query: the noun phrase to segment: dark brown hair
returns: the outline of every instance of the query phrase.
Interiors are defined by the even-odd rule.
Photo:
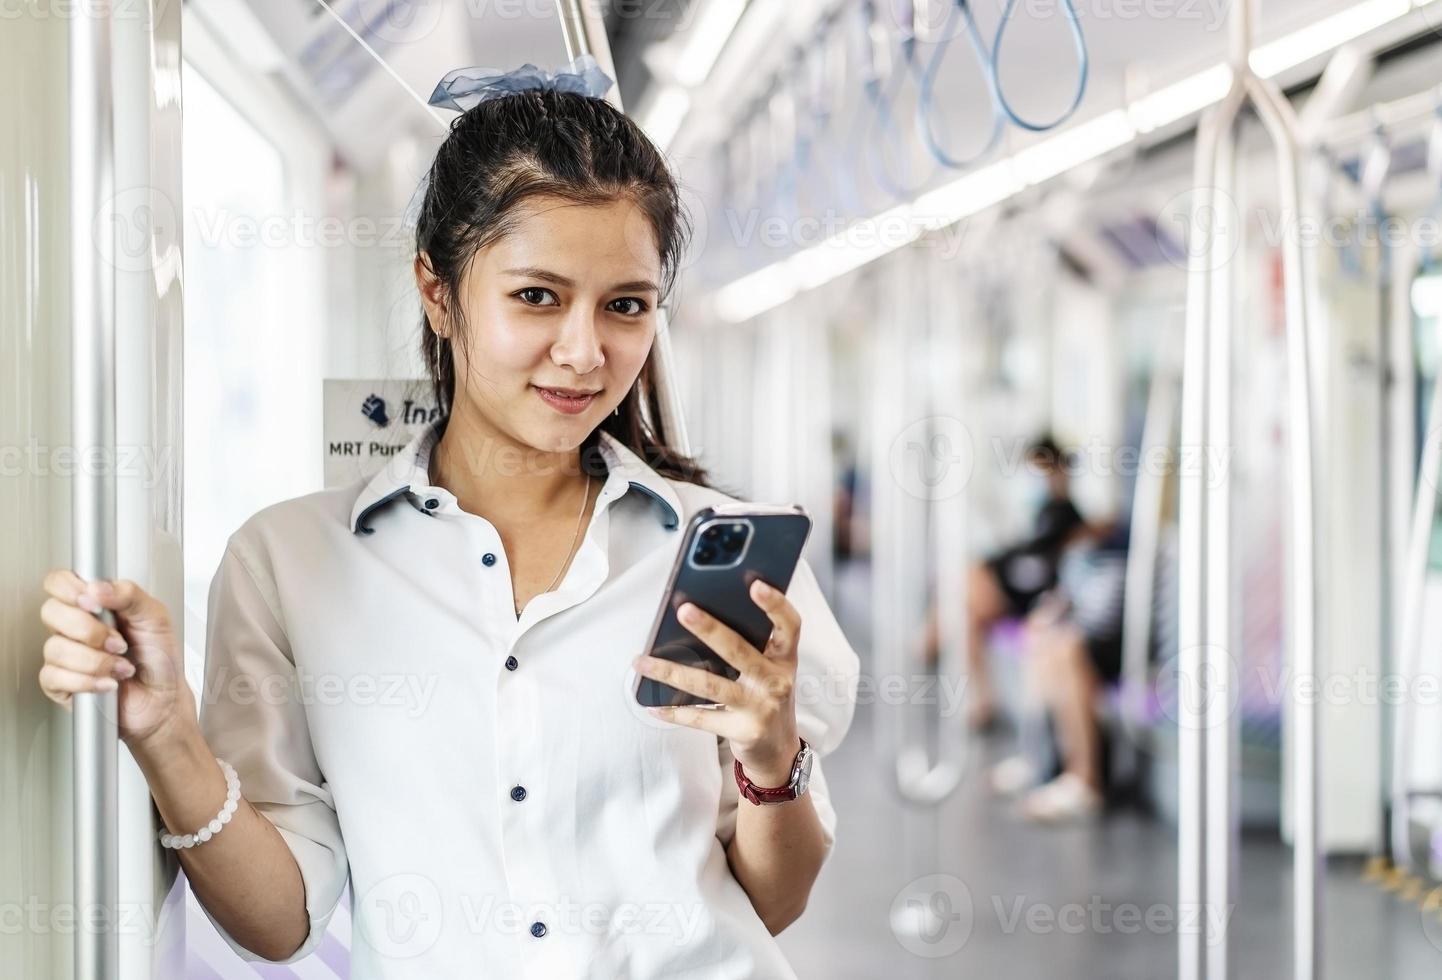
[[[689,230],[676,183],[659,151],[635,123],[603,99],[539,88],[489,99],[457,116],[434,159],[416,221],[416,252],[429,258],[429,269],[446,288],[452,310],[459,311],[459,288],[466,268],[477,252],[512,230],[516,206],[532,196],[549,195],[588,205],[630,198],[651,223],[660,253],[663,300],[672,287]],[[654,348],[631,390],[581,445],[582,465],[595,466],[599,431],[608,431],[663,476],[709,486],[705,471],[692,459],[670,445],[655,384],[656,360]],[[440,412],[448,417],[454,400],[456,380],[451,337],[465,338],[465,329],[452,329],[448,338],[438,336],[422,310],[421,350]]]

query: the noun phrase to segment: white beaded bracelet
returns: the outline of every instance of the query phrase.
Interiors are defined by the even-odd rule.
[[[163,847],[171,849],[190,848],[209,839],[220,832],[231,820],[238,807],[240,795],[240,782],[234,768],[223,760],[216,758],[226,777],[227,789],[227,800],[219,814],[194,834],[174,835],[164,832],[160,834],[160,841]]]

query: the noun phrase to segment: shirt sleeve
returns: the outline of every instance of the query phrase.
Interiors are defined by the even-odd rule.
[[[801,617],[795,697],[799,733],[815,752],[808,791],[824,832],[828,854],[835,843],[837,817],[823,770],[822,758],[837,749],[849,728],[854,713],[859,676],[859,660],[833,614],[807,561],[800,561],[786,594]],[[722,789],[716,835],[725,846],[734,837],[740,794],[733,775],[734,756],[726,739],[720,739],[719,753],[722,772]]]
[[[207,644],[200,716],[202,732],[215,755],[231,764],[239,777],[242,795],[278,829],[298,864],[304,884],[309,933],[297,951],[285,960],[269,960],[243,947],[205,910],[218,932],[243,960],[290,964],[307,956],[320,944],[347,881],[348,861],[333,800],[313,751],[294,660],[280,618],[271,577],[254,558],[246,557],[235,537],[231,537],[211,586],[208,601]]]

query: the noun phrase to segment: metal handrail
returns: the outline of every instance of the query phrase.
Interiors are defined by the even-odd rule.
[[[1438,479],[1442,479],[1442,437],[1435,435],[1442,430],[1442,369],[1434,381],[1418,476],[1405,561],[1400,629],[1395,632],[1394,662],[1403,679],[1414,678],[1420,661],[1423,607],[1422,600],[1426,578],[1431,529],[1435,514]],[[1407,697],[1398,702],[1393,718],[1392,768],[1390,794],[1391,812],[1391,852],[1394,865],[1410,871],[1415,863],[1410,843],[1411,796],[1408,787],[1411,777],[1416,705]],[[1442,89],[1439,90],[1428,157],[1428,172],[1438,192],[1431,211],[1442,214]],[[1410,315],[1410,305],[1395,303]]]
[[[676,381],[677,375],[673,357],[667,311],[662,307],[656,311],[656,331],[651,352],[652,364],[652,379],[666,440],[671,447],[688,456],[693,453],[685,422],[684,411]],[[599,5],[585,0],[555,0],[568,58],[573,59],[588,54],[595,58],[600,68],[612,79],[617,78],[611,51]],[[624,111],[618,85],[613,85],[605,97],[619,110]]]
[[[115,459],[115,273],[114,222],[93,220],[114,194],[115,144],[112,77],[113,35],[110,9],[103,5],[85,16],[71,19],[69,41],[70,238],[72,367],[72,441],[78,453],[97,452],[104,462]],[[119,888],[117,691],[76,693],[73,698],[74,892],[76,908],[86,910],[86,923],[74,930],[75,976],[87,980],[117,980],[120,962],[117,922]],[[84,467],[74,477],[72,525],[73,569],[85,580],[114,578],[117,568],[115,467]],[[106,609],[98,617],[113,629],[115,615]],[[95,909],[103,913],[98,921],[91,916]]]
[[[1167,468],[1142,466],[1138,469],[1129,521],[1130,527],[1124,579],[1122,644],[1121,725],[1132,744],[1142,744],[1153,626],[1156,578],[1164,507],[1164,493]],[[1170,448],[1180,398],[1174,351],[1182,332],[1169,329],[1162,334],[1153,357],[1153,366],[1138,455],[1144,461],[1159,457],[1159,451]]]
[[[1183,907],[1231,906],[1237,831],[1233,789],[1237,720],[1233,715],[1231,644],[1229,468],[1223,470],[1219,487],[1209,487],[1205,472],[1195,468],[1182,473],[1180,655],[1182,684],[1207,694],[1204,719],[1180,725],[1179,900]],[[1227,208],[1214,208],[1215,200],[1231,201],[1235,185],[1235,128],[1243,105],[1251,102],[1277,153],[1280,210],[1286,218],[1282,252],[1287,348],[1289,469],[1292,504],[1289,523],[1288,660],[1296,677],[1315,677],[1316,588],[1311,370],[1311,291],[1299,234],[1302,203],[1298,165],[1298,124],[1291,107],[1274,84],[1255,75],[1249,65],[1258,0],[1246,0],[1233,6],[1230,20],[1232,86],[1224,100],[1205,114],[1199,127],[1191,232],[1197,233],[1206,217],[1218,214],[1231,227]],[[1232,257],[1221,252],[1234,242],[1229,235],[1211,238],[1204,250],[1193,249],[1189,283],[1182,444],[1206,450],[1229,435],[1230,317],[1235,291]],[[1293,728],[1294,872],[1294,977],[1315,978],[1319,972],[1318,808],[1317,707],[1311,699],[1297,700]],[[1185,980],[1226,978],[1229,968],[1227,918],[1218,916],[1219,933],[1204,939],[1193,932],[1179,934],[1179,976]]]
[[[896,394],[908,390],[907,351],[910,345],[890,333],[875,345],[874,429],[872,439],[872,572],[873,646],[879,678],[908,677],[906,652],[916,620],[904,614],[908,602],[925,593],[925,581],[908,543],[921,539],[922,520],[929,509],[938,516],[943,532],[934,553],[938,564],[936,583],[942,638],[937,677],[965,680],[967,630],[959,618],[965,602],[965,580],[957,555],[964,554],[965,496],[938,500],[913,497],[901,486],[893,469],[893,441],[908,423],[904,400]],[[937,806],[955,791],[965,774],[967,743],[964,728],[949,737],[948,720],[943,714],[939,750],[933,762],[923,740],[910,741],[907,704],[883,710],[880,748],[893,767],[893,788],[904,801],[923,806]],[[918,294],[906,253],[895,257],[896,290],[904,302]],[[936,322],[936,316],[925,316],[926,323]],[[908,324],[917,318],[907,316],[901,321]]]
[[[1442,371],[1438,372],[1438,380],[1434,381],[1424,450],[1420,466],[1406,561],[1403,600],[1403,617],[1398,639],[1397,662],[1402,679],[1414,678],[1420,661],[1423,607],[1422,597],[1425,586],[1431,531],[1436,509],[1437,481],[1442,473],[1442,438],[1435,435],[1442,429]],[[1408,788],[1412,756],[1408,749],[1414,737],[1415,711],[1405,698],[1400,700],[1394,719],[1394,745],[1391,795],[1392,821],[1391,829],[1393,861],[1398,867],[1409,870],[1416,864],[1410,843],[1410,795]]]

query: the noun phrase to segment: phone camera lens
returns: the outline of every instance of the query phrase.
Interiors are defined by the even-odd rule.
[[[711,525],[702,532],[702,537],[707,540],[715,540],[721,532],[721,528],[717,525]]]
[[[729,552],[739,551],[745,539],[745,530],[744,525],[732,525],[722,534],[720,542],[722,548]]]
[[[696,550],[695,555],[697,565],[712,564],[716,557],[716,550],[712,547],[708,545],[703,545]]]

